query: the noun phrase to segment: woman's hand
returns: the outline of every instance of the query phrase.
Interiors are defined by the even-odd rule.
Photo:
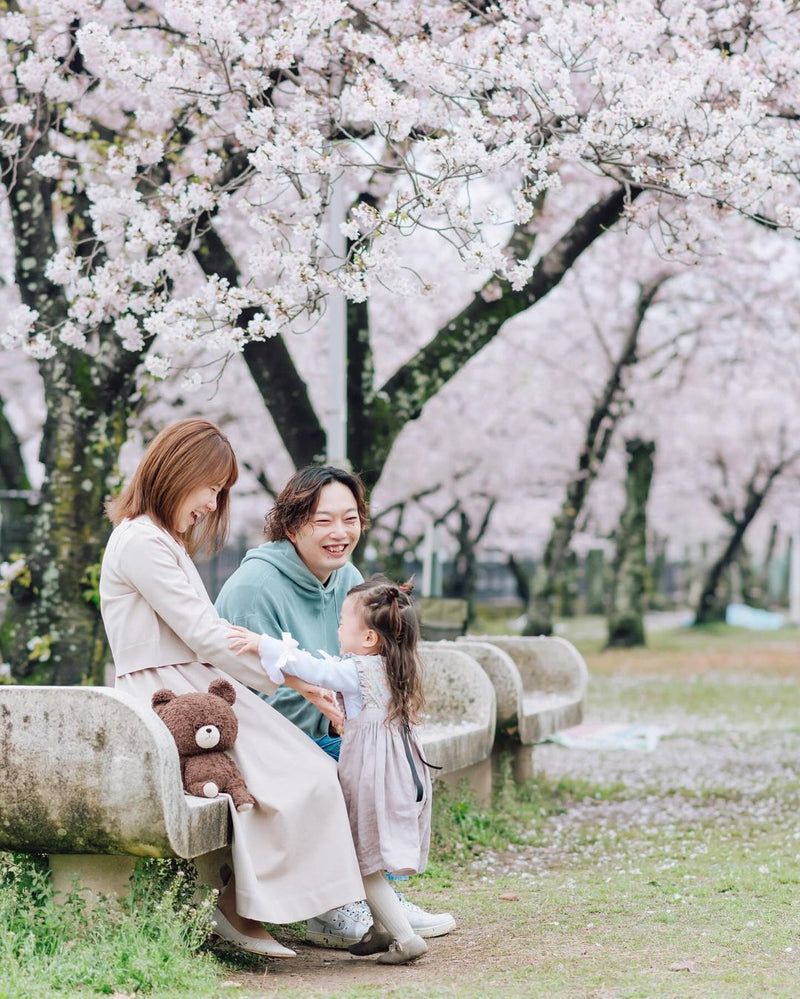
[[[343,707],[335,692],[306,682],[295,676],[287,673],[284,677],[284,684],[299,692],[326,716],[337,730],[341,730],[345,720]]]
[[[238,655],[248,652],[259,654],[260,635],[250,630],[240,626],[231,625],[231,630],[228,635],[229,643],[229,648]]]

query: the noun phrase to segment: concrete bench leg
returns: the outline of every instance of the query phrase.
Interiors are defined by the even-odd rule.
[[[433,787],[433,795],[436,796],[436,783],[440,781],[456,789],[463,780],[467,781],[477,804],[481,807],[489,807],[492,799],[492,768],[491,757],[487,759],[455,771],[436,775]]]
[[[137,858],[129,855],[52,855],[48,857],[54,893],[66,895],[73,890],[73,885],[76,880],[79,889],[88,889],[90,896],[88,900],[90,906],[100,895],[111,896],[119,898],[127,894]]]
[[[514,747],[513,754],[513,761],[512,766],[515,783],[519,785],[523,784],[534,776],[533,752],[535,748],[531,745],[518,744]]]
[[[198,885],[205,886],[221,891],[233,871],[232,855],[230,846],[226,846],[194,858],[192,862],[196,870]]]

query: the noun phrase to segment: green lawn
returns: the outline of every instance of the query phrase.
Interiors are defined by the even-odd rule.
[[[793,629],[761,634],[722,627],[654,632],[648,650],[602,652],[596,639],[577,640],[591,673],[585,719],[657,724],[663,736],[653,753],[577,751],[545,743],[533,749],[535,779],[520,789],[507,776],[499,784],[493,809],[479,808],[465,791],[437,790],[434,855],[429,873],[415,881],[414,898],[458,915],[459,930],[432,943],[430,955],[413,968],[385,970],[367,982],[353,982],[350,961],[326,963],[306,947],[289,968],[271,969],[206,948],[195,956],[201,912],[182,930],[189,908],[180,891],[151,890],[137,909],[96,919],[76,911],[59,915],[9,867],[0,893],[0,998],[5,999],[98,994],[173,996],[298,996],[541,997],[549,999],[794,998],[800,981],[800,778],[800,632]]]

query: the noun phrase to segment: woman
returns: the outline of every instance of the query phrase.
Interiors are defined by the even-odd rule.
[[[334,763],[295,727],[248,688],[271,694],[276,688],[255,654],[238,657],[228,647],[229,625],[217,615],[191,558],[198,550],[219,548],[227,533],[229,521],[229,490],[238,478],[237,460],[227,439],[213,423],[189,418],[164,429],[152,442],[127,487],[106,505],[114,527],[104,554],[100,580],[101,611],[115,666],[117,687],[149,705],[154,691],[165,687],[177,693],[206,691],[211,680],[222,675],[235,685],[239,734],[231,753],[257,803],[250,812],[231,811],[233,826],[233,876],[221,893],[215,918],[216,934],[244,949],[274,957],[293,957],[295,953],[277,943],[260,923],[290,923],[363,897],[363,888]],[[334,718],[337,710],[326,693],[299,680],[296,688]],[[324,836],[318,835],[319,815],[326,815]]]

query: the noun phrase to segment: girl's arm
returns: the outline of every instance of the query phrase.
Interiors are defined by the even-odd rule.
[[[337,730],[341,729],[345,720],[345,716],[335,692],[320,686],[306,682],[298,677],[290,674],[285,674],[283,680],[285,686],[290,687],[299,693],[314,706],[333,723]]]
[[[353,693],[359,690],[358,673],[354,661],[348,658],[330,657],[318,658],[297,647],[297,642],[286,632],[280,641],[267,635],[260,635],[240,627],[233,627],[230,633],[230,647],[239,654],[258,650],[263,666],[272,680],[277,683],[286,682],[290,687],[289,676],[295,676],[302,680],[344,693]]]

